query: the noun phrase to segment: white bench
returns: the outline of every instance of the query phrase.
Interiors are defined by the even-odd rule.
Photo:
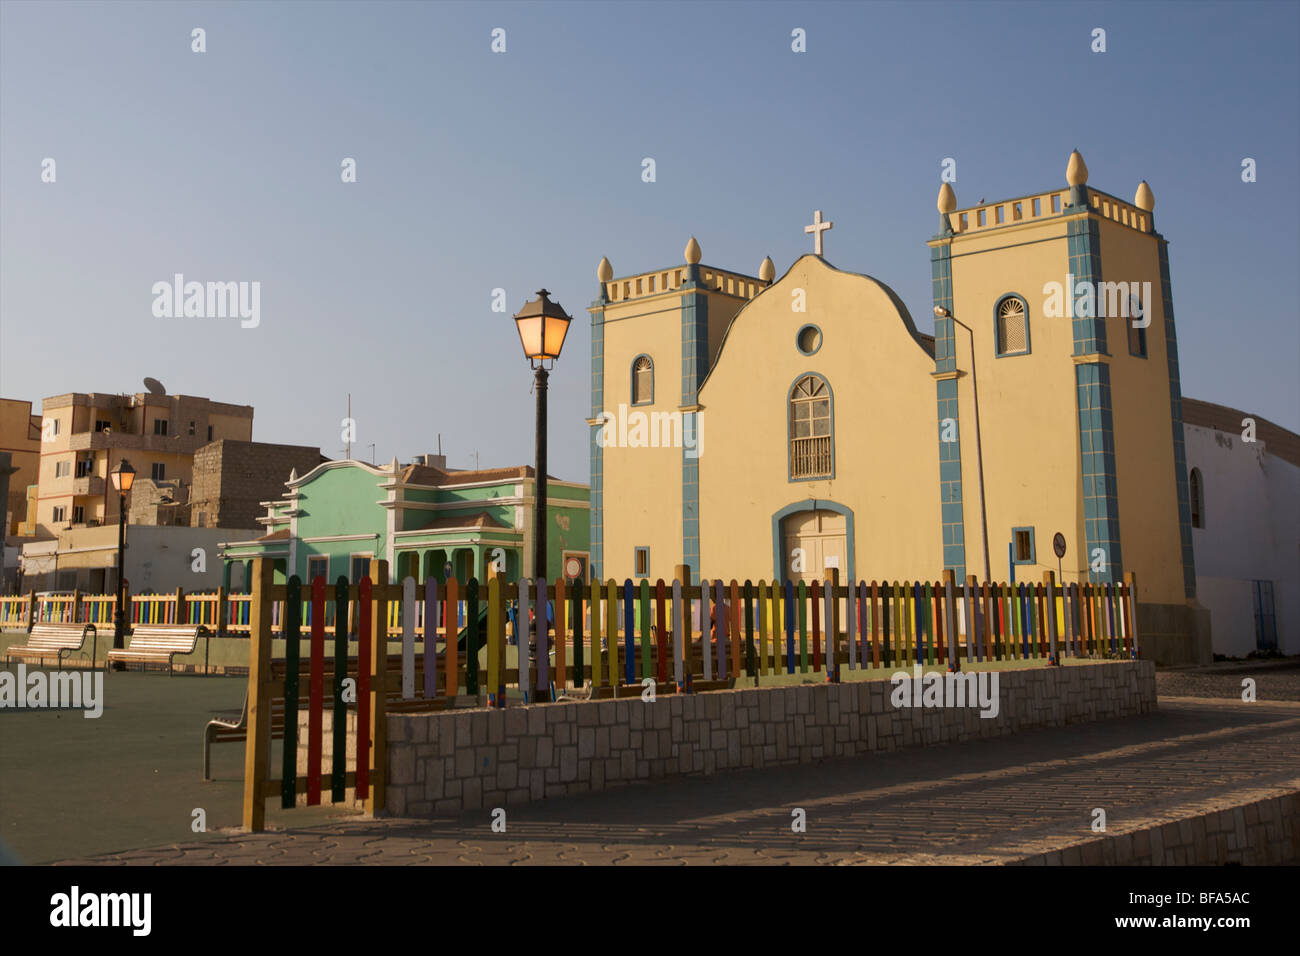
[[[43,664],[45,659],[53,657],[57,665],[61,666],[64,655],[83,651],[86,636],[92,637],[91,665],[93,666],[97,647],[96,629],[93,624],[36,622],[28,635],[28,641],[26,645],[10,647],[5,653],[6,663],[11,659],[36,660]]]
[[[191,654],[195,651],[198,638],[205,629],[199,625],[141,625],[134,626],[127,649],[109,650],[107,657],[108,662],[138,663],[144,665],[152,663],[167,663],[169,676],[173,675],[173,656]]]

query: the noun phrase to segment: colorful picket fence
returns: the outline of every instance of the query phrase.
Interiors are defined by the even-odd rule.
[[[647,679],[662,693],[683,693],[729,686],[738,678],[801,673],[839,680],[843,670],[931,665],[960,669],[961,663],[1138,655],[1135,578],[1130,574],[1123,583],[1057,586],[1050,572],[1042,584],[956,582],[951,573],[934,582],[765,582],[670,582],[476,581],[373,583],[369,575],[353,586],[343,578],[274,585],[271,565],[257,558],[250,601],[249,734],[246,753],[244,824],[252,830],[263,828],[265,800],[278,794],[283,807],[293,807],[302,793],[308,805],[319,804],[326,785],[336,803],[350,786],[371,812],[384,806],[385,714],[390,710],[436,710],[462,703],[503,708],[511,698],[528,702],[556,700],[569,687],[589,686],[592,698],[640,694]],[[268,776],[271,713],[281,706],[285,716],[281,776]],[[356,713],[356,748],[348,770],[344,732],[349,709]],[[332,710],[331,769],[323,773],[325,706]],[[328,621],[356,622],[355,657],[347,628],[330,628]],[[298,772],[299,730],[306,734],[306,770]],[[285,658],[272,660],[272,640],[285,637]],[[387,562],[373,564],[376,581],[387,581]],[[348,677],[356,681],[351,707],[342,690]],[[323,686],[327,675],[333,682],[328,703]]]
[[[12,629],[27,628],[29,621],[29,597],[24,595],[0,597],[0,628]]]

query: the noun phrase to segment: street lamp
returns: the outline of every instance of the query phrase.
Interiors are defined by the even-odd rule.
[[[119,494],[119,527],[117,561],[117,597],[114,618],[114,649],[124,649],[125,627],[124,549],[127,518],[126,505],[126,496],[133,484],[136,470],[122,457],[117,468],[111,472],[112,482]]]
[[[547,527],[547,475],[546,470],[547,434],[546,430],[548,373],[545,362],[558,359],[572,319],[558,303],[550,301],[548,290],[537,291],[538,298],[527,303],[514,318],[524,352],[535,372],[536,403],[534,557],[534,579],[547,577],[546,531]]]

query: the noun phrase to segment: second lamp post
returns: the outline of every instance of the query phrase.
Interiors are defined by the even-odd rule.
[[[552,364],[560,355],[571,319],[559,304],[551,301],[547,289],[537,291],[538,298],[527,303],[514,318],[524,352],[535,372],[536,403],[534,553],[533,579],[547,578],[547,393],[549,373],[545,363],[549,360]],[[545,599],[539,597],[539,604],[545,609]]]

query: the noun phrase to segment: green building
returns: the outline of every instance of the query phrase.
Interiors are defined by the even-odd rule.
[[[324,462],[302,477],[292,474],[281,500],[263,502],[268,514],[259,520],[268,533],[253,540],[222,543],[223,582],[228,591],[241,592],[249,586],[254,557],[274,559],[277,584],[296,573],[306,582],[321,574],[332,583],[340,574],[355,582],[367,571],[370,559],[387,559],[394,582],[413,575],[419,583],[431,577],[440,582],[446,579],[446,567],[462,582],[473,576],[483,581],[489,568],[499,568],[507,581],[533,577],[534,469],[526,466],[466,471],[447,470],[441,456],[425,456],[424,461],[400,466],[395,459],[385,468],[353,460]],[[549,577],[589,577],[589,486],[547,478]]]

